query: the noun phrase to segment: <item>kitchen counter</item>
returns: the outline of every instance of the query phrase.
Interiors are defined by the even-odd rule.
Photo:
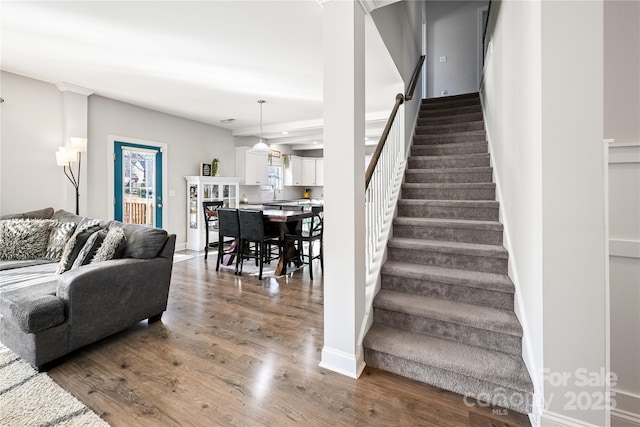
[[[240,209],[252,209],[259,210],[263,209],[263,205],[279,205],[285,208],[287,207],[310,206],[321,206],[324,204],[323,199],[296,199],[292,200],[265,200],[261,202],[256,202],[240,203],[239,206]]]

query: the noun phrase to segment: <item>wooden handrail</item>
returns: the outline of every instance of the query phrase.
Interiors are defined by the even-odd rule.
[[[415,68],[407,91],[405,95],[405,100],[412,100],[414,91],[421,71],[421,69],[425,60],[425,55],[422,55],[419,60]]]
[[[397,94],[395,104],[390,115],[375,151],[374,152],[365,174],[365,189],[368,189],[374,171],[376,167],[381,153],[386,143],[386,141],[400,106],[405,100],[411,100],[425,59],[425,55],[422,55],[419,60],[415,68],[407,90],[406,95],[401,94]]]
[[[404,95],[400,93],[401,94],[397,94],[395,104],[393,108],[390,116],[385,126],[384,130],[382,134],[379,142],[373,154],[365,174],[365,188],[368,188],[369,184],[378,161],[387,139],[389,133],[393,124],[395,117],[400,106],[404,101]]]

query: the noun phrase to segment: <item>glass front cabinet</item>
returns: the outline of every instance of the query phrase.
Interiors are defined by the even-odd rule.
[[[239,184],[242,178],[224,177],[185,176],[187,193],[187,238],[186,249],[201,251],[205,248],[206,240],[204,214],[202,203],[206,201],[223,201],[223,207],[238,208],[239,198]],[[216,242],[218,238],[217,230],[210,230],[209,242]]]

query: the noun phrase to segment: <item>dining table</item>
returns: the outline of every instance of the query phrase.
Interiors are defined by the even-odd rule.
[[[313,217],[313,212],[296,209],[297,210],[282,208],[284,209],[267,209],[262,211],[264,221],[267,222],[278,224],[281,236],[281,241],[284,242],[284,234],[294,234],[300,229],[302,219]],[[292,259],[299,255],[292,242],[287,248],[282,248],[281,254],[274,275],[286,274],[287,263]],[[217,215],[217,212],[213,211],[211,213],[207,212],[208,215]],[[226,260],[222,263],[226,265],[225,261],[229,262]]]

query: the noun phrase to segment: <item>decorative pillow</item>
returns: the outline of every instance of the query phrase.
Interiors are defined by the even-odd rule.
[[[7,220],[0,220],[0,260],[26,260],[41,259],[45,254],[49,237],[52,221],[48,220],[22,219],[11,219]]]
[[[63,222],[71,222],[77,224],[79,224],[84,217],[71,213],[62,209],[55,211],[52,217],[52,219],[57,220]]]
[[[99,220],[95,219],[96,220],[87,221],[77,226],[75,233],[69,238],[64,248],[56,273],[60,274],[70,269],[80,251],[83,247],[86,241],[92,234],[100,229]]]
[[[146,227],[141,225],[125,224],[113,222],[109,227],[122,227],[125,233],[127,239],[125,252],[123,258],[129,258],[146,259],[155,258],[162,249],[168,237],[168,233],[164,229]]]
[[[55,261],[59,261],[66,243],[75,230],[76,224],[72,222],[54,222],[52,225],[46,250],[44,257],[44,259]]]
[[[51,207],[41,209],[27,212],[24,213],[25,218],[32,219],[51,219],[54,213],[54,209]]]
[[[95,263],[112,259],[116,259],[121,257],[125,250],[126,244],[126,238],[123,229],[119,227],[114,227],[109,230],[101,245],[93,257],[90,263]]]
[[[88,238],[75,259],[70,269],[74,269],[83,265],[89,264],[100,246],[101,246],[107,234],[107,230],[100,230],[95,232]]]

